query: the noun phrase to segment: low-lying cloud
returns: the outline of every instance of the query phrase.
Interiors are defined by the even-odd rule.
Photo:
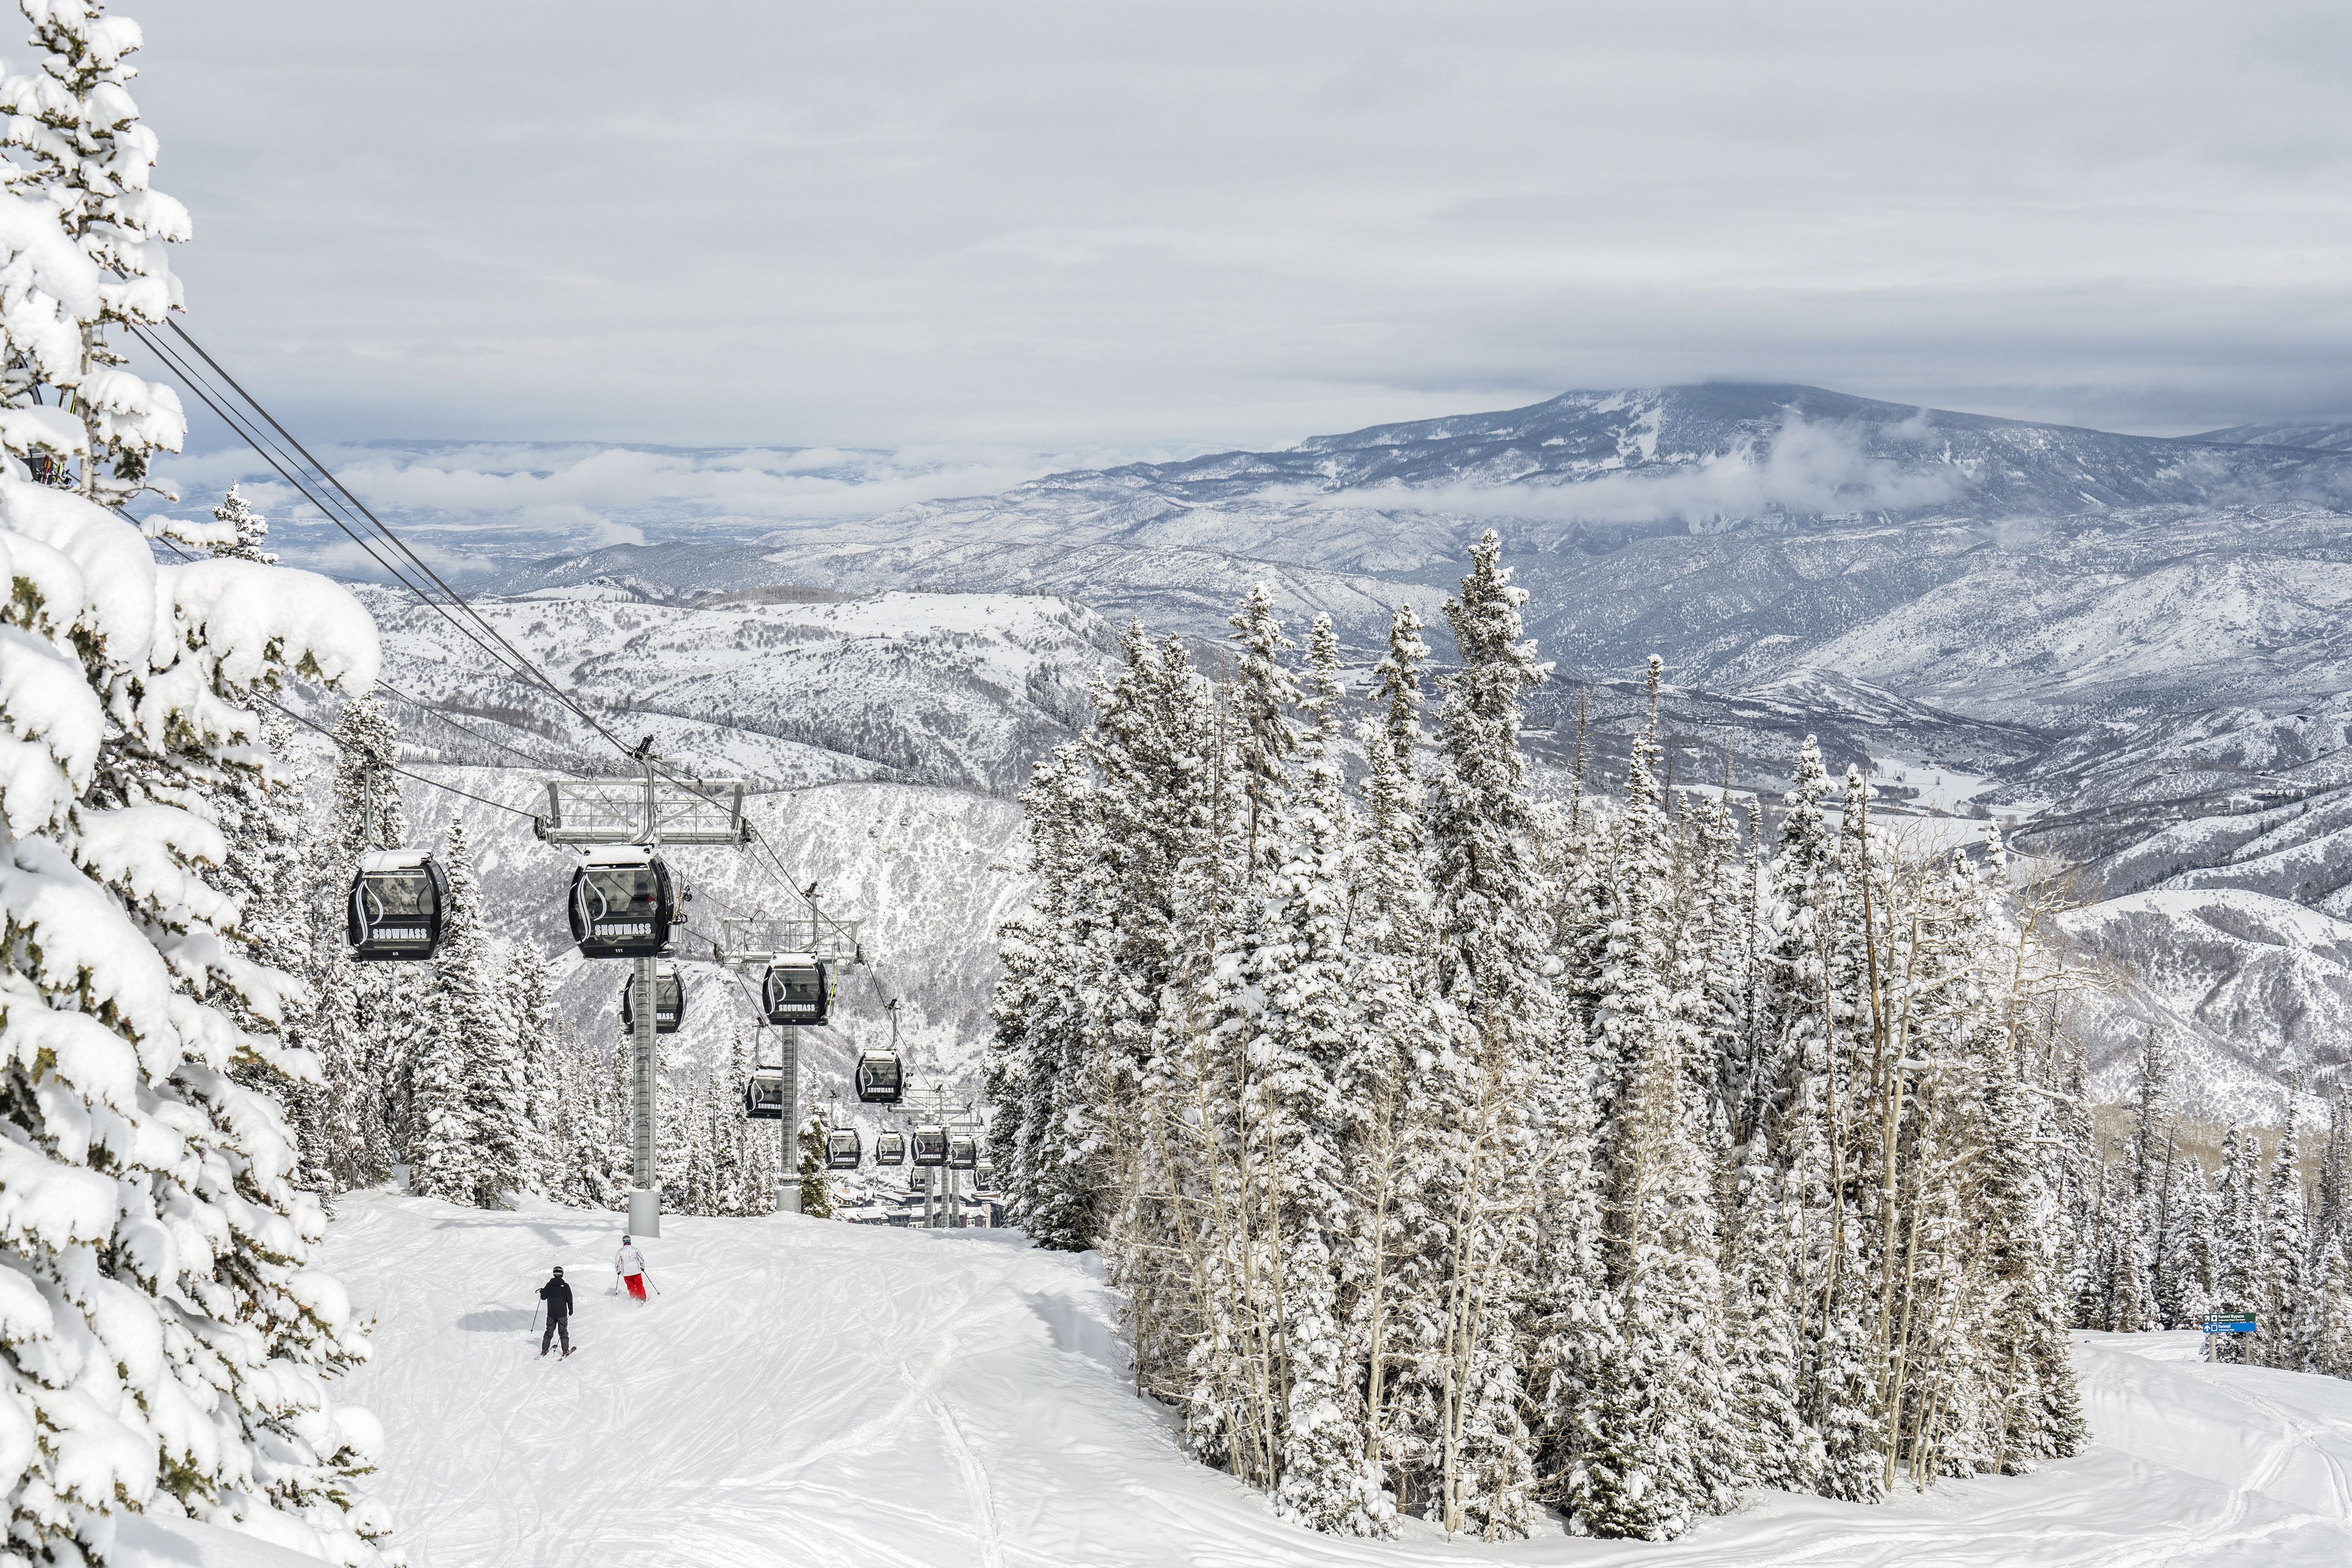
[[[738,531],[745,532],[860,520],[923,501],[996,493],[1044,474],[1131,458],[1131,452],[1057,452],[993,447],[909,447],[890,450],[827,447],[698,449],[596,443],[467,443],[328,447],[319,455],[370,509],[413,538],[441,539],[444,556],[479,569],[559,551]],[[224,448],[173,460],[166,476],[183,496],[180,503],[140,509],[191,517],[209,510],[232,483],[268,517],[290,562],[365,575],[368,559],[257,458],[241,448]]]
[[[1608,524],[1677,521],[1700,525],[1773,513],[1811,515],[1905,510],[1950,502],[1967,487],[1967,478],[1958,468],[1874,455],[1864,447],[1872,429],[1841,422],[1808,421],[1792,411],[1759,450],[1753,440],[1689,463],[1612,471],[1563,483],[1367,487],[1321,494],[1318,505]],[[1885,427],[1884,434],[1904,436],[1900,426]]]

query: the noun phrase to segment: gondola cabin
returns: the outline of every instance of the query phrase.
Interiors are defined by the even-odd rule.
[[[888,1131],[877,1134],[875,1150],[875,1159],[877,1165],[898,1166],[905,1164],[907,1153],[907,1138],[903,1132]]]
[[[918,1167],[941,1167],[947,1163],[949,1148],[948,1135],[942,1128],[917,1128],[911,1135],[911,1163]]]
[[[654,1026],[657,1034],[676,1033],[680,1026],[685,1007],[685,994],[680,976],[675,965],[665,964],[658,967],[654,986]],[[623,985],[619,1006],[624,1032],[634,1033],[635,1026],[635,1001],[636,980],[633,974]]]
[[[856,1090],[860,1102],[880,1104],[898,1104],[902,1098],[903,1076],[900,1059],[895,1053],[869,1051],[861,1054],[855,1071]]]
[[[432,959],[437,951],[451,895],[445,875],[430,856],[421,851],[397,849],[366,854],[352,884],[347,910],[347,933],[355,960],[364,962],[414,962]]]
[[[673,879],[663,860],[643,847],[620,846],[591,849],[573,874],[570,900],[571,931],[583,956],[591,959],[651,956],[663,952],[669,941],[677,900]]]
[[[785,1115],[785,1084],[782,1071],[757,1070],[748,1079],[744,1091],[744,1110],[747,1119],[782,1121]]]
[[[810,957],[784,957],[768,965],[761,989],[766,1021],[779,1025],[823,1025],[828,1016],[833,987],[832,966],[824,961]]]
[[[952,1141],[950,1144],[947,1162],[948,1169],[962,1171],[975,1170],[977,1163],[977,1147],[974,1140],[960,1138]]]
[[[842,1128],[828,1131],[825,1141],[826,1168],[832,1170],[854,1170],[859,1168],[863,1159],[862,1135],[856,1128]]]

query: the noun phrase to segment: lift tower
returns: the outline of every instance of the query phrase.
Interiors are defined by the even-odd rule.
[[[713,948],[713,961],[741,974],[756,988],[769,967],[784,963],[821,961],[834,976],[863,961],[856,921],[838,921],[821,912],[813,885],[800,896],[810,912],[804,917],[725,918],[719,922],[720,937]],[[780,1024],[783,1101],[780,1130],[777,1207],[796,1214],[800,1209],[797,1142],[800,1131],[799,1025]]]
[[[743,813],[744,784],[740,780],[687,780],[666,777],[656,766],[649,745],[642,749],[643,778],[564,779],[548,781],[548,814],[535,820],[539,837],[566,847],[638,846],[656,854],[664,845],[746,845],[751,835]],[[650,955],[635,958],[633,1044],[632,1188],[628,1201],[631,1235],[659,1237],[658,1145],[655,1007],[657,958]]]

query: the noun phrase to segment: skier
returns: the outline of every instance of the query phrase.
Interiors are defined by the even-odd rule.
[[[647,1300],[645,1280],[646,1264],[641,1253],[633,1245],[630,1237],[625,1235],[615,1260],[615,1271],[632,1297],[638,1301]]]
[[[541,1353],[543,1357],[548,1353],[551,1342],[560,1335],[564,1358],[573,1352],[569,1337],[568,1320],[573,1306],[572,1292],[564,1279],[562,1266],[556,1266],[550,1280],[540,1289],[539,1296],[545,1302],[547,1320]]]

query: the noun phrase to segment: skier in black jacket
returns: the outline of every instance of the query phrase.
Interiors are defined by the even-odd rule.
[[[542,1335],[541,1356],[548,1354],[551,1341],[560,1335],[564,1358],[573,1352],[569,1337],[568,1320],[572,1310],[573,1300],[571,1289],[564,1279],[562,1268],[556,1266],[550,1280],[537,1293],[545,1303],[547,1322]]]

